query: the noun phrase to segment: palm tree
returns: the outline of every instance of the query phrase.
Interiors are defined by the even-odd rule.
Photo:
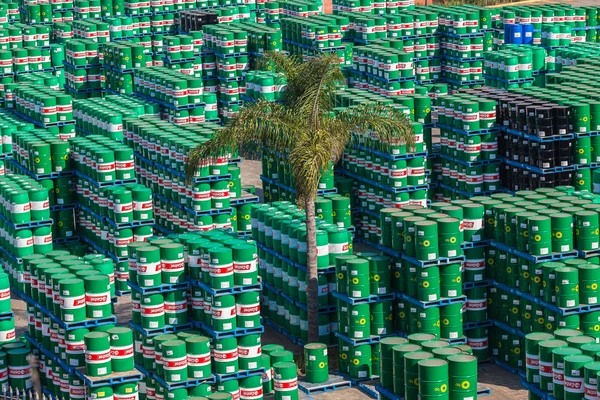
[[[215,136],[190,152],[186,175],[191,178],[204,160],[224,154],[237,147],[245,157],[255,157],[263,151],[289,154],[288,160],[296,185],[297,203],[306,210],[307,248],[307,269],[309,342],[318,341],[318,285],[316,243],[315,201],[319,181],[323,171],[330,165],[339,161],[347,145],[361,135],[376,137],[383,143],[404,142],[410,149],[414,143],[414,132],[410,120],[401,112],[394,108],[375,103],[370,103],[348,108],[340,112],[334,112],[334,93],[345,79],[340,68],[339,59],[335,54],[324,54],[307,62],[278,53],[267,53],[264,58],[265,62],[277,71],[285,73],[288,84],[282,101],[278,103],[261,100],[247,105]]]

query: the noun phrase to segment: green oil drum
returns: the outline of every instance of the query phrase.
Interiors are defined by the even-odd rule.
[[[208,250],[209,258],[211,287],[218,289],[230,288],[234,286],[234,278],[233,255],[231,249],[224,247],[215,247]]]
[[[540,383],[540,373],[539,375],[540,365],[539,347],[540,342],[552,339],[554,337],[550,334],[544,333],[530,333],[525,337],[526,359],[526,377],[528,382],[537,384]]]
[[[162,343],[162,352],[163,368],[165,376],[165,380],[168,382],[180,382],[188,380],[188,368],[187,359],[186,342],[179,340],[170,340]]]
[[[433,359],[433,354],[423,351],[416,351],[404,355],[404,372],[405,394],[405,398],[417,398],[419,390],[419,363],[424,360]]]
[[[448,382],[449,378],[448,371],[448,362],[445,360],[434,358],[429,358],[418,362],[419,397],[423,399],[428,399],[439,398],[439,395],[448,393]]]
[[[214,344],[213,351],[214,372],[218,374],[226,374],[233,373],[238,371],[238,350],[236,338],[224,338],[222,339],[217,339]]]
[[[394,393],[403,396],[405,393],[405,368],[404,357],[408,354],[415,352],[421,351],[421,346],[415,344],[405,343],[397,345],[392,348],[393,368],[393,389]]]
[[[86,373],[95,377],[108,375],[112,373],[110,350],[110,338],[108,333],[104,332],[90,332],[84,336],[85,348]]]
[[[297,369],[296,365],[292,362],[281,362],[279,363],[273,364],[273,376],[275,395],[275,400],[298,400],[298,392]]]
[[[568,343],[564,341],[552,339],[554,340],[545,340],[538,343],[539,365],[539,384],[542,389],[546,391],[553,391],[553,376],[552,353],[554,349],[568,347]]]
[[[250,370],[258,368],[262,365],[261,352],[260,353],[261,343],[260,335],[248,335],[244,337],[240,337],[238,341],[239,368],[245,370]]]
[[[164,327],[165,323],[164,298],[162,294],[147,294],[140,297],[140,303],[141,325],[146,329],[155,329]]]
[[[591,357],[583,355],[570,355],[565,357],[564,358],[564,396],[565,400],[580,398],[584,393],[584,378],[585,374],[584,365],[593,363],[594,359]]]
[[[382,338],[379,345],[380,349],[380,374],[381,384],[388,389],[393,390],[394,376],[393,348],[394,347],[408,342],[407,339],[398,337],[389,337],[385,338]]]
[[[565,380],[565,365],[564,358],[582,354],[581,350],[567,347],[562,348],[557,348],[552,351],[553,357],[552,356],[553,368],[553,396],[558,399],[565,399],[565,390],[564,386]],[[581,389],[583,389],[583,379],[581,385]]]
[[[451,397],[456,396],[459,398],[465,398],[468,396],[476,397],[477,387],[477,358],[471,355],[457,355],[455,356],[448,357],[449,369],[449,392]]]
[[[64,322],[80,322],[86,320],[86,315],[85,290],[84,281],[80,279],[66,279],[59,282],[60,294],[62,299],[61,302],[61,317]]]
[[[124,372],[134,370],[134,358],[133,335],[131,329],[123,327],[116,327],[111,329],[107,332],[110,336],[111,366],[113,372]]]
[[[110,286],[110,278],[106,275],[101,274],[97,275],[87,276],[84,279],[84,284],[86,292],[86,300],[87,318],[106,318],[112,315],[112,306]]]

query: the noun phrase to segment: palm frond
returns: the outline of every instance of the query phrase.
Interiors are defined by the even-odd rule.
[[[259,60],[259,66],[268,65],[273,64],[275,71],[273,72],[280,72],[285,74],[288,80],[294,80],[299,71],[302,64],[302,59],[294,55],[289,56],[281,52],[267,51]]]
[[[243,155],[253,157],[260,155],[263,150],[277,151],[282,152],[293,146],[293,141],[301,132],[305,132],[293,111],[281,104],[263,101],[246,105],[232,121],[209,140],[190,151],[186,168],[186,174],[188,181],[192,178],[204,160],[223,155],[234,149],[239,149]]]
[[[399,110],[390,106],[378,103],[365,103],[344,110],[336,114],[336,119],[342,121],[352,130],[360,134],[376,138],[383,143],[401,143],[406,144],[407,149],[413,149],[415,144],[414,130],[411,120]]]
[[[293,81],[288,78],[288,89],[292,88],[291,92],[295,97],[295,101],[289,105],[295,108],[298,114],[308,119],[309,125],[318,130],[318,118],[322,115],[321,111],[328,113],[333,107],[333,93],[338,83],[344,80],[344,76],[339,66],[339,58],[334,54],[326,54],[315,59],[308,63],[303,64],[304,67]]]

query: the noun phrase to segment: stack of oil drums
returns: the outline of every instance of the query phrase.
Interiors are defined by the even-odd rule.
[[[460,398],[476,397],[478,392],[477,379],[477,357],[472,355],[472,349],[465,345],[454,345],[442,340],[437,340],[435,335],[421,333],[409,335],[408,338],[392,337],[382,339],[380,344],[381,360],[381,385],[380,394],[386,398],[392,398],[391,395],[414,399],[430,396]]]
[[[236,165],[235,154],[225,155],[199,167],[191,183],[186,182],[186,168],[188,153],[199,144],[208,141],[217,131],[215,124],[203,123],[177,128],[165,121],[153,117],[127,120],[124,124],[125,142],[134,152],[136,164],[141,176],[140,182],[152,190],[155,202],[157,225],[169,230],[178,232],[208,230],[215,228],[232,229],[250,233],[249,222],[250,204],[259,200],[252,194],[253,188],[241,186],[240,168]]]
[[[150,238],[146,243],[130,243],[130,253],[134,258],[130,262],[130,278],[136,281],[131,283],[133,308],[131,325],[135,331],[135,358],[137,366],[145,375],[143,390],[147,394],[152,391],[170,396],[208,396],[212,391],[229,393],[233,396],[268,393],[274,391],[297,391],[297,383],[292,385],[296,371],[292,353],[274,348],[270,358],[267,353],[268,347],[261,351],[261,340],[260,307],[257,252],[253,243],[238,239],[222,230],[213,230],[203,232],[174,235],[169,238]],[[263,375],[268,377],[267,383],[263,388]],[[151,377],[147,371],[154,371]],[[276,384],[282,380],[282,387]]]
[[[260,275],[263,283],[263,315],[269,324],[285,332],[295,340],[308,341],[308,320],[306,227],[303,221],[305,213],[290,202],[281,201],[262,205],[256,204],[251,206],[252,236],[257,242]],[[331,292],[335,286],[335,256],[352,253],[352,234],[349,229],[349,202],[347,198],[337,196],[330,199],[322,198],[317,200],[316,205],[320,209],[317,227],[317,246],[319,250],[317,258],[318,269],[319,341],[328,344],[332,342],[332,332],[337,330],[337,316],[335,312],[335,301]],[[348,214],[344,217],[347,225],[337,217],[335,224],[332,213],[334,203],[336,207],[336,215]]]

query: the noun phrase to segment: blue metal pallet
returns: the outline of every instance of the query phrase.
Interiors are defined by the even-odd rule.
[[[137,182],[137,180],[135,179],[121,180],[117,180],[109,182],[99,182],[83,173],[79,171],[75,171],[76,176],[86,180],[95,186],[101,188],[112,186],[119,186]]]
[[[352,305],[376,303],[384,301],[389,301],[394,299],[395,295],[394,293],[387,294],[383,295],[371,295],[367,297],[363,298],[351,298],[344,294],[336,291],[329,292],[336,298],[345,302]]]
[[[291,260],[290,258],[286,257],[279,253],[267,247],[263,244],[257,242],[256,244],[258,248],[262,249],[268,253],[297,268],[303,271],[307,271],[307,267],[297,262]],[[331,274],[335,273],[335,266],[322,269],[318,269],[317,274]]]
[[[250,54],[247,52],[243,52],[227,54],[220,53],[213,50],[209,50],[212,51],[215,55],[216,57],[221,58],[235,58],[244,56],[248,56]]]
[[[460,81],[447,78],[443,79],[448,83],[453,85],[460,86],[482,85],[486,82],[483,80],[478,80]]]
[[[56,244],[62,244],[78,242],[80,240],[79,236],[71,236],[73,237],[65,238],[57,238],[53,239],[53,243]]]
[[[573,251],[561,253],[552,253],[547,255],[537,256],[531,255],[525,252],[520,251],[515,248],[507,246],[503,243],[491,240],[490,245],[498,249],[534,262],[539,263],[547,261],[556,261],[565,259],[574,258],[578,256],[578,251]]]
[[[509,333],[520,337],[524,338],[527,334],[519,329],[511,327],[508,325],[502,322],[497,320],[493,320],[492,322],[493,326],[497,327],[504,331],[509,332]]]
[[[403,154],[397,155],[386,153],[373,149],[366,147],[361,144],[357,144],[352,147],[357,149],[365,151],[373,154],[381,158],[395,161],[399,160],[416,158],[421,157],[428,157],[428,151],[423,152]]]
[[[477,384],[477,395],[483,397],[488,396],[491,394],[492,390],[480,384]]]
[[[548,70],[533,70],[532,73],[533,76],[543,75],[551,72]]]
[[[376,384],[375,386],[375,390],[379,393],[379,399],[384,400],[404,400],[404,397],[400,396],[396,394],[391,390],[388,389],[384,387],[380,384]]]
[[[459,297],[453,298],[443,298],[435,301],[423,302],[409,296],[405,293],[396,293],[396,296],[401,299],[409,302],[423,308],[439,307],[441,306],[459,303],[464,303],[467,301],[467,297],[463,295]]]
[[[191,208],[186,207],[182,207],[183,211],[184,210],[189,214],[195,216],[205,216],[210,215],[210,216],[226,214],[231,214],[234,210],[231,208],[213,209],[202,211],[196,211]]]
[[[127,223],[117,223],[109,218],[105,218],[105,221],[110,225],[116,228],[117,229],[130,229],[143,226],[150,226],[154,224],[154,220],[138,221],[134,221]]]
[[[189,379],[183,382],[168,382],[164,380],[164,378],[152,372],[152,378],[163,387],[169,390],[173,390],[181,388],[188,388],[195,387],[201,384],[214,384],[216,379],[212,376],[204,379]]]
[[[234,198],[230,200],[231,207],[232,206],[236,206],[244,204],[253,203],[258,203],[261,199],[257,196],[246,192],[242,192],[242,196],[238,198]]]
[[[485,57],[466,57],[464,58],[452,56],[453,55],[442,54],[441,57],[442,60],[449,60],[459,62],[467,62],[484,61]]]
[[[557,400],[555,399],[557,398],[553,397],[552,392],[550,392],[542,391],[539,385],[534,383],[529,383],[525,377],[522,377],[520,382],[523,387],[538,397],[542,400]]]
[[[379,376],[372,375],[371,377],[362,379],[352,379],[348,377],[348,379],[351,379],[352,384],[362,392],[371,398],[376,399],[378,398],[378,393],[373,389],[375,382],[379,382]],[[372,386],[366,384],[371,382]],[[345,377],[345,374],[339,374]]]
[[[4,153],[0,154],[0,160],[11,159],[12,159],[12,153]]]
[[[55,126],[62,127],[60,126],[74,125],[75,121],[74,120],[62,122],[47,123],[47,124],[37,120],[33,119],[26,115],[20,112],[13,109],[12,108],[12,112],[17,116],[22,119],[35,125],[42,128],[47,128]]]
[[[134,73],[135,69],[133,68],[121,69],[113,65],[104,65],[103,63],[102,67],[103,69],[110,70],[117,73],[123,74],[130,73]]]
[[[155,336],[160,334],[175,333],[191,329],[193,327],[192,323],[188,323],[177,325],[165,325],[163,328],[147,329],[131,321],[129,323],[129,327],[146,337]]]
[[[450,265],[448,264],[460,263],[465,261],[465,257],[464,255],[453,257],[440,257],[435,260],[431,260],[427,261],[418,260],[415,258],[402,253],[401,258],[407,261],[414,265],[421,266],[419,267],[425,268],[435,266]]]
[[[260,179],[263,181],[276,186],[291,193],[296,194],[296,190],[288,186],[283,183],[276,180],[273,180],[264,176],[265,175],[260,175]],[[334,189],[318,189],[317,191],[317,195],[320,195],[333,194],[337,193],[337,188],[332,188]]]
[[[453,126],[437,123],[436,122],[436,126],[441,129],[449,130],[455,133],[467,136],[475,136],[493,133],[498,133],[499,129],[497,128],[483,129],[468,131]]]
[[[127,296],[131,295],[131,291],[129,290],[122,291],[118,290],[115,290],[115,294],[119,297]]]
[[[0,321],[9,320],[14,318],[14,313],[12,312],[9,312],[5,313],[1,313],[0,316]]]
[[[489,280],[482,280],[484,281],[472,282],[464,282],[462,286],[463,286],[463,290],[467,290],[477,288],[482,288],[491,286],[491,281]]]
[[[239,106],[243,104],[243,102],[242,100],[234,101],[229,102],[224,100],[219,100],[218,103],[222,105],[229,106],[233,105],[237,105]]]
[[[260,291],[261,289],[261,282],[254,285],[242,286],[235,286],[231,288],[227,288],[217,289],[211,287],[205,283],[199,280],[193,280],[190,285],[198,287],[209,293],[213,296],[230,295],[240,294],[242,293]]]
[[[390,79],[386,79],[370,73],[363,72],[356,70],[352,69],[351,72],[362,76],[366,76],[377,80],[384,83],[400,82],[415,81],[416,77],[414,76],[400,78]]]
[[[237,234],[240,239],[252,239],[252,232],[250,231],[238,231]]]
[[[20,71],[14,71],[14,74],[18,76],[19,75],[34,73],[41,72],[51,72],[55,71],[55,68],[53,67],[49,68],[41,69],[34,70]],[[45,49],[49,50],[51,48],[48,46],[42,46],[41,49]]]
[[[195,328],[200,329],[206,333],[213,338],[217,339],[221,339],[235,337],[239,337],[254,334],[261,334],[264,332],[264,328],[262,325],[258,327],[252,328],[238,328],[234,330],[226,331],[216,331],[211,327],[205,323],[201,321],[192,321],[192,324]]]
[[[542,174],[551,174],[555,173],[564,172],[574,171],[577,169],[576,165],[565,166],[561,166],[550,168],[543,169],[536,166],[529,165],[503,158],[502,161],[505,164],[527,170],[537,173]]]
[[[50,210],[51,212],[55,212],[67,210],[72,210],[76,208],[76,204],[69,204],[65,205],[56,205],[50,206]]]
[[[571,133],[563,135],[557,135],[545,137],[540,137],[516,130],[505,127],[500,127],[500,131],[510,134],[514,136],[522,137],[532,141],[545,142],[571,140],[575,138],[575,134]]]
[[[135,367],[133,370],[124,372],[115,372],[107,376],[93,377],[84,373],[85,369],[86,368],[74,369],[74,374],[83,380],[89,387],[96,387],[111,386],[116,384],[131,383],[140,381],[145,378]]]
[[[394,193],[394,194],[408,192],[412,192],[420,190],[427,190],[430,186],[427,184],[415,186],[406,186],[402,188],[397,188],[384,185],[364,177],[358,175],[342,168],[339,169],[341,174],[352,178],[356,180],[376,187],[387,192]]]
[[[595,250],[585,251],[581,250],[577,250],[578,254],[579,257],[583,258],[587,258],[600,256],[600,249]]]
[[[463,324],[463,331],[465,331],[475,329],[492,326],[493,322],[492,320],[487,320],[483,321],[473,322],[468,322]]]
[[[492,286],[500,289],[504,291],[525,299],[557,313],[558,314],[564,316],[569,315],[580,314],[595,311],[600,311],[600,304],[589,305],[583,304],[577,307],[569,308],[560,308],[553,304],[546,302],[539,298],[523,292],[515,288],[510,287],[496,281],[492,281]]]
[[[334,375],[330,374],[326,382],[317,384],[307,382],[306,377],[302,376],[298,376],[298,389],[307,394],[323,393],[351,387],[352,383],[343,377],[339,375]]]
[[[28,229],[45,226],[50,226],[54,223],[52,219],[43,221],[37,221],[22,223],[14,223],[8,220],[4,215],[0,214],[0,219],[10,227],[14,230]]]
[[[158,104],[163,107],[178,111],[184,110],[188,110],[196,108],[204,108],[205,103],[197,103],[180,106],[176,106],[170,103],[165,102],[161,100],[142,94],[138,92],[134,92],[133,96]]]
[[[30,171],[18,163],[12,158],[8,159],[8,164],[13,167],[17,169],[19,173],[24,174],[36,180],[51,179],[63,177],[69,177],[74,175],[73,171],[63,172],[54,172],[46,174],[36,174]]]
[[[473,33],[458,34],[453,32],[449,32],[437,30],[439,31],[437,32],[439,35],[454,38],[470,38],[483,37],[485,33],[481,32]]]
[[[132,282],[128,280],[127,283],[131,290],[141,294],[149,294],[166,293],[179,290],[185,290],[189,288],[189,282],[185,281],[180,283],[172,284],[163,284],[159,286],[151,287],[141,287],[136,283]]]
[[[443,188],[450,191],[454,192],[460,195],[468,198],[476,196],[489,196],[492,194],[502,192],[502,190],[500,189],[493,191],[485,191],[472,193],[461,190],[442,183],[438,183],[439,187]]]
[[[237,380],[249,377],[258,376],[262,376],[265,372],[265,368],[260,368],[253,370],[241,370],[235,373],[225,374],[221,374],[213,373],[217,383],[223,382],[231,380]]]
[[[459,159],[456,158],[446,154],[441,153],[439,154],[440,158],[445,159],[464,166],[471,167],[484,166],[493,164],[497,164],[501,162],[501,159],[491,160],[482,160],[473,162],[469,162]]]
[[[483,240],[474,242],[464,242],[459,246],[463,249],[468,249],[486,247],[490,245],[490,241],[486,239],[487,240]]]
[[[165,64],[175,64],[184,63],[193,62],[196,60],[197,56],[196,56],[189,58],[171,59],[167,57],[163,57],[162,60]]]
[[[394,334],[380,336],[372,335],[370,337],[361,339],[353,339],[337,331],[333,333],[337,337],[354,346],[356,346],[366,344],[375,344],[379,343],[382,337],[389,336],[393,335]]]

